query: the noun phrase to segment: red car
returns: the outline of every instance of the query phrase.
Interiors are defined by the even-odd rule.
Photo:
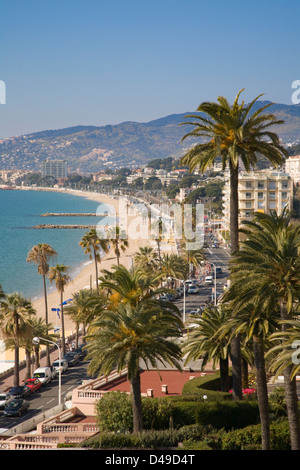
[[[38,390],[39,390],[42,385],[42,382],[37,378],[29,378],[31,379],[27,379],[23,384],[29,388],[30,388],[31,392],[33,393]]]

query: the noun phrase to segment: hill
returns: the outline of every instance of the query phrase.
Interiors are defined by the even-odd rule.
[[[124,122],[116,125],[94,126],[79,126],[54,130],[48,130],[11,138],[0,141],[0,169],[10,170],[12,169],[40,171],[42,161],[46,159],[67,159],[70,172],[79,171],[85,173],[95,172],[105,168],[113,169],[126,166],[131,168],[146,164],[150,159],[171,157],[180,158],[192,141],[186,140],[182,145],[181,138],[191,129],[187,126],[178,125],[183,122],[187,113],[174,114],[145,123],[131,122]],[[279,119],[283,119],[285,123],[277,129],[274,128],[286,145],[294,145],[300,142],[300,105],[294,105],[274,104],[270,109]],[[260,107],[267,102],[257,102],[255,107]]]

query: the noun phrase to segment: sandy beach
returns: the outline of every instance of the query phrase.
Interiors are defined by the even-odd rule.
[[[82,289],[90,287],[90,282],[95,287],[95,267],[93,261],[82,269],[80,273],[66,286],[64,294],[64,300],[72,298],[72,295]],[[121,218],[119,201],[118,197],[114,198],[105,194],[96,193],[73,190],[64,190],[55,189],[55,190],[87,198],[113,207],[117,216]],[[131,267],[132,258],[139,247],[145,246],[151,242],[146,239],[137,239],[131,240],[129,234],[128,238],[129,246],[124,253],[121,251],[120,263],[127,267]],[[53,308],[58,308],[60,303],[60,293],[52,289],[50,294],[48,291],[48,316],[49,322],[56,326],[60,326],[60,321],[56,312],[51,310]],[[98,265],[98,271],[101,276],[101,269],[110,269],[112,265],[116,264],[116,257],[112,248],[109,253],[104,257]],[[33,306],[37,313],[38,317],[45,318],[45,313],[44,298],[42,297],[33,302]],[[75,332],[74,323],[66,316],[64,317],[65,323],[65,331],[67,336]],[[128,225],[134,219],[135,215],[128,215]],[[101,212],[102,205],[99,205],[99,212]],[[87,263],[89,260],[88,254],[86,255]],[[48,281],[48,290],[50,285]]]

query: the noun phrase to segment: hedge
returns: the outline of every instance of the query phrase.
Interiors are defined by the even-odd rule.
[[[182,390],[182,397],[187,398],[190,396],[197,397],[202,400],[208,401],[225,400],[232,400],[232,394],[228,392],[220,392],[220,373],[219,371],[212,374],[208,374],[200,377],[196,377],[186,382]],[[231,382],[231,375],[228,380]]]

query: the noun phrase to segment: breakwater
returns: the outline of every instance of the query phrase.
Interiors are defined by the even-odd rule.
[[[73,225],[67,224],[66,225],[62,224],[40,224],[32,227],[34,228],[32,229],[92,229],[92,228],[96,229],[97,227],[97,225],[81,225],[77,224]]]
[[[40,215],[43,217],[103,217],[111,215],[112,216],[116,214],[102,213],[104,214],[94,213],[45,213]]]

